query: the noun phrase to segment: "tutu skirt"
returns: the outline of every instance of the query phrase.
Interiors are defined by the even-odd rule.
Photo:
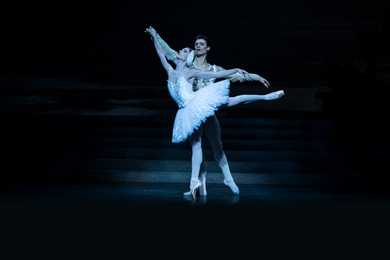
[[[174,143],[184,142],[196,130],[207,120],[207,118],[215,114],[219,107],[229,102],[229,94],[230,80],[224,80],[219,82],[211,84],[197,91],[192,93],[193,95],[192,99],[183,107],[179,108],[176,115],[173,128],[172,141]]]

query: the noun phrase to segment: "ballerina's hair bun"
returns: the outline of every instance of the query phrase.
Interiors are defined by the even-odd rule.
[[[193,65],[193,61],[195,57],[196,52],[195,50],[191,50],[191,51],[187,57],[186,62],[187,66],[190,67]]]

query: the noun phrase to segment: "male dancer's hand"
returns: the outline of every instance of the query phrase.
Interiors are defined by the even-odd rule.
[[[243,76],[247,79],[248,76],[249,78],[249,73],[246,71],[241,69],[237,69],[237,72]]]

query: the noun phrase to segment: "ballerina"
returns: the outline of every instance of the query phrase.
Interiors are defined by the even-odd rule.
[[[214,153],[215,159],[224,176],[224,184],[230,188],[234,194],[239,195],[239,190],[231,174],[228,161],[222,146],[220,125],[215,114],[207,119],[207,121],[202,125],[203,133],[207,138]],[[190,69],[204,71],[215,72],[223,70],[225,69],[217,65],[212,65],[207,62],[207,55],[210,50],[210,41],[205,35],[198,35],[195,39],[194,46],[196,50],[196,56]],[[270,87],[269,82],[258,74],[249,73],[249,76],[245,77],[237,73],[226,77],[232,82],[258,81],[263,84],[266,88]],[[166,58],[177,65],[177,52],[170,47],[157,32],[157,38],[163,49]],[[199,190],[199,196],[207,196],[206,183],[207,164],[204,156],[203,158],[199,175],[200,180],[203,182]],[[193,86],[194,92],[210,84],[215,82],[215,79],[195,79]],[[264,96],[266,100],[270,100],[280,98],[285,93],[281,92],[278,96],[272,95],[266,95]],[[189,191],[184,193],[185,196],[190,196],[191,192]]]
[[[195,200],[196,191],[202,184],[199,175],[200,168],[203,156],[201,144],[202,132],[202,125],[209,117],[213,116],[220,107],[229,107],[244,103],[248,103],[260,100],[269,100],[278,98],[285,93],[282,91],[278,91],[264,95],[241,95],[234,97],[229,97],[229,92],[230,82],[228,79],[215,83],[210,84],[206,87],[194,92],[192,88],[195,79],[209,79],[222,78],[233,74],[238,73],[244,77],[248,77],[249,73],[243,70],[239,69],[222,70],[217,72],[207,72],[196,70],[191,70],[192,63],[195,56],[195,52],[191,48],[187,47],[179,51],[176,57],[177,61],[177,65],[175,69],[170,65],[165,57],[161,46],[157,38],[157,34],[155,28],[149,27],[145,32],[151,35],[158,55],[162,64],[168,75],[168,90],[171,96],[178,105],[179,109],[176,115],[173,128],[172,141],[174,143],[182,142],[188,139],[192,148],[192,168],[190,186],[190,193]],[[230,187],[232,183],[225,179],[224,183]],[[233,181],[233,184],[238,188]],[[231,187],[234,193],[234,188]]]

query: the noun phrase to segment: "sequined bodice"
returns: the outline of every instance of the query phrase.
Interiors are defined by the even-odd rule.
[[[168,80],[168,90],[171,96],[178,105],[180,109],[181,108],[185,107],[191,100],[194,96],[194,93],[192,88],[192,84],[187,81],[182,75],[177,81],[176,84],[174,84]]]
[[[202,88],[215,82],[216,79],[215,78],[207,79],[195,78],[193,84],[193,90],[196,91]],[[193,70],[198,70],[206,72],[217,72],[217,67],[214,65],[210,66],[209,69],[202,69],[198,68],[194,65],[189,68]]]

